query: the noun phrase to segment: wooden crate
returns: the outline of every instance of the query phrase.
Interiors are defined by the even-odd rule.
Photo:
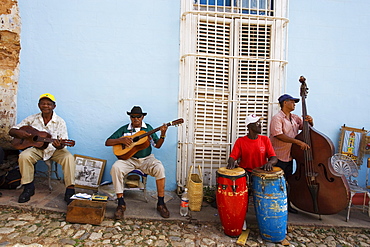
[[[72,223],[82,223],[96,225],[100,225],[104,218],[106,209],[106,202],[95,201],[85,200],[74,200],[68,205],[66,217],[66,221]]]

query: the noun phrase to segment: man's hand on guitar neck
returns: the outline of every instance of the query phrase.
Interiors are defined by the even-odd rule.
[[[161,137],[166,135],[166,132],[168,128],[168,126],[164,123],[160,128],[161,133]]]
[[[156,148],[160,148],[162,145],[166,136],[166,132],[168,128],[169,127],[165,124],[163,124],[160,128],[161,134],[160,138],[155,145]]]
[[[66,146],[65,145],[62,141],[63,140],[55,139],[52,143],[53,146],[57,149],[62,149]]]

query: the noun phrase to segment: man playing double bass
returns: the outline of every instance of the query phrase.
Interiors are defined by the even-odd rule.
[[[156,133],[151,134],[149,139],[151,144],[147,147],[145,149],[139,150],[131,157],[127,159],[118,159],[113,165],[110,172],[112,179],[115,191],[117,195],[118,203],[114,216],[116,220],[124,219],[124,213],[126,209],[126,204],[124,200],[124,184],[123,177],[135,169],[139,169],[143,172],[152,176],[155,177],[158,195],[157,210],[163,218],[169,218],[170,214],[164,201],[165,185],[165,170],[162,162],[155,158],[152,152],[151,145],[157,148],[161,147],[165,139],[166,133],[168,126],[165,124],[160,127],[161,134],[159,139]],[[144,117],[148,114],[143,112],[140,106],[135,106],[126,114],[130,116],[131,123],[124,125],[115,132],[106,140],[105,145],[110,146],[122,145],[123,147],[128,148],[133,143],[133,139],[129,137],[142,130],[148,132],[153,130],[152,126],[143,122]]]
[[[295,104],[299,102],[299,99],[286,94],[280,96],[278,100],[280,105],[281,109],[277,114],[272,117],[270,125],[270,139],[273,147],[276,153],[278,160],[277,166],[283,169],[285,178],[291,176],[293,171],[293,163],[291,153],[291,148],[293,143],[299,146],[303,150],[310,149],[309,145],[295,138],[297,135],[299,130],[302,130],[303,126],[303,119],[297,115],[290,112],[295,111]],[[292,213],[299,213],[296,209],[291,206],[289,198],[289,185],[288,187],[288,211]],[[305,120],[313,127],[313,118],[307,115]]]

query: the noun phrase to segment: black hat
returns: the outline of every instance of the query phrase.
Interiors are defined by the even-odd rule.
[[[146,114],[148,113],[143,113],[141,107],[139,106],[134,106],[131,110],[131,112],[127,112],[128,115],[135,114],[140,114],[144,116],[148,115]]]

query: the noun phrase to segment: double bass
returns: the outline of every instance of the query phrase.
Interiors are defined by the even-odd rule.
[[[294,174],[287,179],[290,187],[289,198],[292,203],[298,208],[304,211],[316,214],[323,215],[335,214],[343,210],[348,206],[350,195],[349,185],[345,177],[335,172],[330,162],[330,158],[334,153],[334,146],[330,139],[313,128],[307,121],[303,121],[303,129],[295,138],[304,142],[311,147],[306,150],[302,150],[299,145],[293,144],[291,150],[292,157],[296,160],[296,170]],[[308,90],[305,77],[301,76],[299,80],[301,84],[300,93],[302,100],[302,107],[303,119],[307,117],[306,100]]]

